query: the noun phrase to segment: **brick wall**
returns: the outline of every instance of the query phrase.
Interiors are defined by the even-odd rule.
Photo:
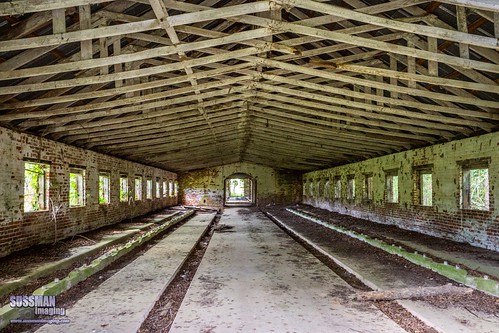
[[[302,200],[302,193],[301,174],[279,170],[257,164],[245,163],[237,163],[190,172],[180,175],[180,184],[182,203],[186,205],[218,207],[223,207],[224,186],[224,182],[226,178],[236,173],[245,173],[255,179],[256,183],[256,204],[262,206],[273,204],[288,204],[297,203]]]
[[[178,176],[174,173],[78,148],[0,127],[0,257],[21,249],[41,243],[47,243],[129,218],[145,214],[177,203],[177,197],[168,197],[155,198],[155,185],[153,185],[153,200],[145,200],[146,186],[146,177],[152,177],[154,183],[156,178],[176,180]],[[48,207],[62,207],[56,219],[51,218],[52,209],[36,212],[24,212],[24,159],[50,163],[49,184],[49,197],[54,204]],[[69,165],[84,167],[86,175],[86,205],[82,207],[69,207]],[[134,179],[137,174],[143,176],[143,201],[119,202],[119,174],[128,174],[130,194],[134,194]],[[110,205],[100,205],[98,201],[98,179],[99,171],[106,171],[110,173]]]
[[[499,251],[499,199],[499,166],[499,132],[389,155],[343,166],[308,173],[304,175],[304,202],[315,206],[381,223],[398,225],[403,228]],[[462,164],[473,160],[482,159],[488,162],[490,208],[486,211],[481,210],[463,209],[461,203]],[[429,167],[433,169],[433,205],[428,207],[419,205],[418,188],[415,175],[420,167]],[[399,185],[399,203],[387,203],[385,177],[394,170],[398,173]],[[367,201],[363,196],[363,181],[366,174],[373,174],[373,200]],[[355,178],[355,199],[346,200],[347,178],[353,174]],[[342,194],[340,199],[334,199],[334,185],[332,180],[336,177],[340,177]],[[323,188],[330,188],[329,193]],[[325,185],[329,179],[330,185]]]

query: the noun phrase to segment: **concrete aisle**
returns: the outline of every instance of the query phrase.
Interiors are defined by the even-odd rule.
[[[405,332],[376,308],[363,303],[348,301],[347,297],[353,293],[353,289],[282,231],[262,214],[246,208],[230,208],[225,210],[220,223],[234,226],[233,229],[215,233],[212,239],[174,322],[170,332],[312,332],[388,332],[392,333]]]
[[[214,218],[215,214],[201,214],[196,216],[155,245],[144,254],[125,267],[77,302],[74,306],[67,310],[67,318],[71,320],[71,324],[51,325],[45,325],[36,332],[59,332],[63,333],[72,332],[120,332],[136,332],[150,311],[188,255]]]

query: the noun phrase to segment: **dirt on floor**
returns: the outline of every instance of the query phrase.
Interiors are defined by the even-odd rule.
[[[212,229],[199,243],[194,251],[148,316],[139,332],[168,332],[172,324],[197,268],[200,263],[213,232],[230,232],[219,225],[220,230]],[[341,241],[350,244],[353,256],[368,252],[373,253],[379,260],[396,265],[402,265],[414,277],[414,281],[429,280],[439,284],[446,284],[450,281],[435,273],[412,264],[401,258],[371,247],[364,243],[333,231],[285,211],[283,207],[272,207],[267,209],[272,214],[298,226],[305,227],[323,242]],[[48,252],[54,255],[49,261],[54,261],[54,258],[60,259],[60,253],[67,253],[74,247],[94,244],[104,236],[126,227],[126,225],[115,225],[116,228],[107,227],[53,244],[29,249],[3,259],[1,269],[23,272],[24,266],[46,262]],[[177,225],[166,232],[140,247],[135,249],[108,267],[56,298],[58,306],[68,308],[87,293],[96,288],[104,281],[146,251],[164,236],[170,233],[181,225]],[[442,308],[454,307],[458,306],[467,310],[471,313],[488,309],[488,313],[499,316],[499,302],[497,298],[475,291],[471,294],[462,296],[436,296],[424,299],[433,305]],[[373,303],[408,332],[415,333],[435,333],[436,331],[413,316],[395,301],[378,301]],[[329,258],[319,253],[311,247],[303,244],[323,262],[353,287],[360,291],[371,290],[353,275],[347,272],[336,264]],[[70,267],[38,280],[16,291],[15,294],[30,294],[35,288],[68,274],[72,269],[92,260],[100,254],[93,257],[80,260]],[[40,325],[15,324],[10,325],[2,331],[7,333],[22,332],[34,332]],[[371,228],[378,228],[368,221],[349,221],[349,217],[341,215],[341,224],[346,227],[362,223]],[[313,213],[324,220],[331,219],[330,212],[314,208]],[[133,224],[150,222],[148,218],[133,221]],[[382,232],[388,232],[394,226],[381,226]],[[447,248],[454,245],[443,242],[441,246]],[[8,273],[2,273],[0,279],[8,277]],[[48,250],[40,256],[40,249]],[[306,210],[312,210],[307,205]],[[6,297],[2,302],[7,303]],[[362,232],[367,233],[363,227]]]
[[[300,232],[306,232],[307,238],[318,244],[326,244],[349,256],[367,256],[382,263],[392,271],[404,271],[406,282],[415,286],[428,284],[435,285],[444,285],[450,283],[457,284],[452,281],[432,271],[413,264],[402,258],[373,247],[361,241],[335,231],[286,211],[284,207],[274,207],[265,207],[265,211],[276,217],[287,225]],[[499,298],[474,290],[471,294],[463,295],[447,295],[428,297],[423,300],[439,308],[446,308],[457,307],[465,309],[474,315],[478,312],[499,316]],[[393,301],[377,301],[373,303],[408,332],[417,333],[426,332],[437,332],[413,316],[399,304]],[[350,285],[360,291],[371,290],[354,276],[340,267],[332,260],[306,244],[296,239],[303,245]],[[334,224],[349,228],[360,223],[365,225],[369,224],[369,230],[373,230],[377,233],[378,224],[371,222],[350,217],[345,215],[341,215],[341,224],[334,219]],[[335,219],[339,214],[307,206],[307,211],[312,211],[319,218],[324,221],[331,221],[332,215]],[[452,246],[462,246],[453,242],[445,245],[446,240],[439,240],[442,247],[456,249]],[[389,232],[387,227],[381,224],[380,229]],[[363,227],[362,232],[369,235],[369,233]]]
[[[406,247],[405,245],[399,244],[391,238],[387,238],[386,235],[391,235],[397,239],[410,241],[415,243],[432,244],[432,248],[437,251],[455,252],[472,254],[485,260],[492,262],[497,262],[498,255],[492,251],[473,246],[469,244],[458,242],[420,233],[415,231],[400,228],[395,225],[385,224],[373,222],[368,220],[334,212],[308,205],[301,204],[289,208],[301,209],[325,221],[332,221],[334,225],[346,228],[350,230],[368,235],[371,237],[380,239],[390,244],[400,245]],[[484,273],[465,267],[469,274],[482,277]],[[427,257],[435,259],[431,254],[427,254]]]
[[[121,232],[128,229],[133,226],[136,227],[150,223],[156,214],[152,213],[142,217],[137,218],[130,222],[129,220],[70,237],[51,244],[38,245],[19,251],[0,259],[0,285],[10,280],[22,277],[36,268],[48,264],[70,257],[75,249],[85,246],[95,245],[106,236]],[[9,295],[31,295],[33,291],[40,287],[57,279],[61,279],[67,276],[69,272],[85,264],[89,264],[93,260],[110,250],[117,247],[130,240],[139,237],[158,225],[151,225],[125,239],[117,243],[106,247],[91,255],[76,261],[66,268],[59,269],[47,275],[33,280],[19,288],[11,291],[8,295],[4,295],[0,297],[0,306],[9,303]],[[170,214],[175,211],[163,210],[161,214]]]
[[[183,224],[187,222],[190,219],[185,219],[185,220],[171,227],[162,233],[156,236],[152,239],[134,249],[107,267],[83,281],[76,286],[57,296],[57,307],[69,308],[73,305],[80,299],[87,294],[98,287],[102,283],[139,256],[143,254],[163,238],[170,234]],[[11,324],[2,330],[2,333],[29,333],[34,332],[42,326],[41,324]],[[57,276],[54,275],[44,278],[51,281]],[[63,271],[61,271],[56,273],[58,275],[64,276]],[[44,319],[44,316],[37,316],[37,319]],[[91,258],[86,258],[85,261],[91,261]],[[21,291],[17,290],[15,294],[20,294]],[[51,319],[49,316],[45,319]],[[120,244],[114,245],[119,246]],[[33,291],[32,289],[29,294]]]
[[[432,271],[416,265],[400,257],[373,247],[361,241],[330,229],[286,211],[284,207],[273,207],[265,210],[277,217],[281,218],[294,228],[306,230],[308,235],[312,235],[312,241],[319,243],[341,241],[351,245],[355,253],[350,254],[360,253],[364,255],[372,255],[387,266],[404,271],[407,275],[407,281],[416,286],[423,283],[422,281],[429,281],[438,285],[444,285],[449,283],[457,285],[458,284]],[[413,240],[422,239],[426,241],[438,242],[440,248],[455,251],[482,251],[465,244],[420,234],[416,232],[404,230],[396,227],[384,225],[348,216],[309,206],[300,207],[314,213],[314,215],[324,221],[334,221],[334,225],[342,226],[353,230],[360,231],[368,236],[380,238],[384,233],[396,232],[398,234],[405,234],[405,238],[411,236]],[[472,313],[479,312],[499,316],[499,298],[474,290],[471,294],[463,295],[445,295],[428,297],[424,300],[439,308],[460,307],[465,309]],[[356,279],[351,280],[349,274],[341,277],[355,287]]]

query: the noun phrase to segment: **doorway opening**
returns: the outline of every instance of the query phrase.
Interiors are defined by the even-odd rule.
[[[246,174],[241,173],[237,173],[230,176],[225,179],[224,192],[224,205],[229,206],[250,206],[255,204],[255,199],[256,187],[255,180],[250,176]]]

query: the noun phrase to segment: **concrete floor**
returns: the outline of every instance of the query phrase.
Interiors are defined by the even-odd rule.
[[[220,223],[235,227],[224,232],[215,233],[172,326],[171,332],[345,332],[406,332],[376,308],[367,304],[350,301],[347,297],[353,293],[353,289],[326,267],[317,259],[292,239],[262,214],[246,208],[228,208],[224,212]]]

